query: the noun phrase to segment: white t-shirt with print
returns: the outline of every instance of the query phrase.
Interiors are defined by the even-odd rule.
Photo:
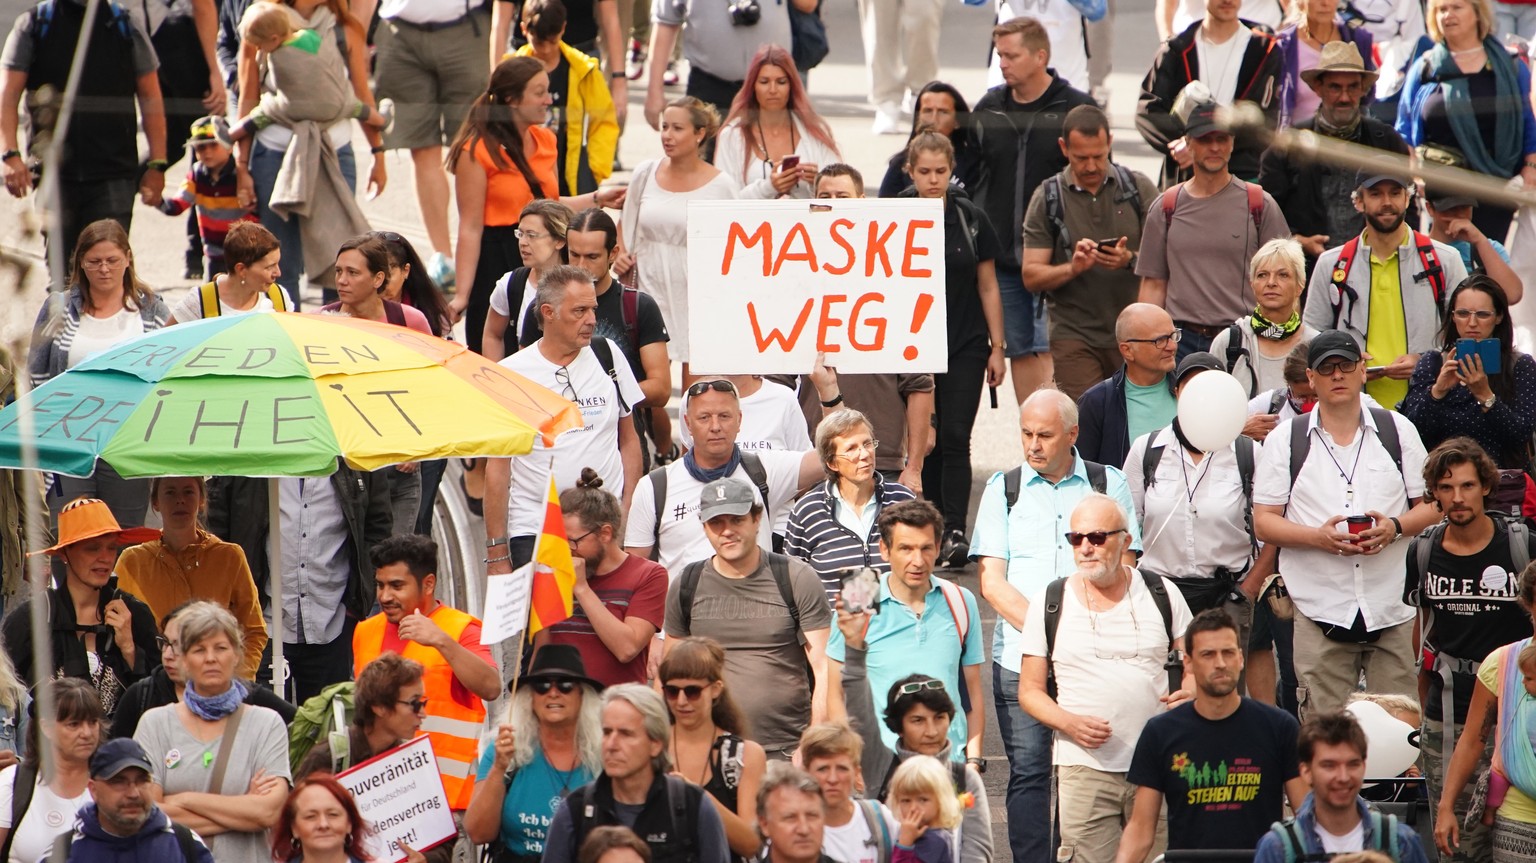
[[[742,418],[740,431],[737,436],[737,444],[743,451],[782,450],[804,452],[813,448],[804,413],[794,391],[778,383],[765,381],[757,391],[740,398]],[[684,448],[692,448],[694,442],[685,422],[681,423],[681,438]],[[686,412],[686,399],[682,410]]]
[[[508,536],[537,535],[543,522],[543,503],[550,477],[550,456],[554,455],[554,474],[557,491],[574,487],[584,467],[592,467],[603,480],[603,488],[622,498],[625,476],[619,445],[619,423],[631,413],[620,404],[614,383],[591,348],[585,348],[568,367],[562,367],[545,358],[537,343],[502,360],[500,364],[559,394],[573,400],[584,415],[585,427],[565,432],[557,438],[552,451],[536,436],[531,453],[512,458],[508,505]],[[624,402],[635,405],[645,398],[619,348],[609,341]]]
[[[1070,582],[1064,593],[1053,658],[1059,705],[1069,713],[1098,717],[1108,722],[1112,731],[1110,739],[1097,749],[1084,749],[1063,734],[1055,734],[1054,764],[1084,766],[1105,772],[1127,773],[1135,745],[1146,722],[1164,709],[1160,699],[1168,693],[1168,673],[1164,667],[1168,652],[1167,634],[1157,604],[1139,572],[1131,569],[1127,596],[1107,610],[1090,614]],[[1022,654],[1028,656],[1047,656],[1043,591],[1030,599],[1022,636]],[[1164,578],[1172,613],[1172,634],[1175,640],[1182,636],[1192,616],[1176,585]]]
[[[32,800],[19,826],[10,824],[15,779],[17,767],[13,765],[0,770],[0,828],[12,830],[14,836],[7,863],[34,863],[49,852],[57,836],[71,829],[79,809],[92,799],[87,789],[75,798],[62,798],[42,783],[36,786]]]
[[[98,318],[86,313],[82,313],[70,346],[68,356],[68,367],[72,368],[92,356],[138,336],[144,333],[143,318],[138,310],[125,308],[113,315],[105,318]]]
[[[660,564],[670,573],[677,574],[689,563],[709,557],[714,553],[699,518],[702,491],[705,484],[694,478],[680,459],[667,467],[667,486],[660,527]],[[771,518],[763,518],[759,533],[759,542],[762,548],[771,550],[773,526],[780,518],[786,518],[798,493],[799,472],[804,453],[768,450],[754,453],[762,462],[768,485],[770,498],[767,505]],[[624,545],[628,547],[650,547],[656,543],[656,513],[653,481],[642,479],[635,487],[626,523]],[[739,467],[733,476],[752,484],[745,468]],[[760,499],[754,485],[754,497]]]
[[[822,853],[839,863],[880,863],[880,843],[878,837],[872,837],[869,823],[859,801],[855,801],[854,817],[846,824],[838,827],[825,824]],[[891,843],[894,847],[900,824],[884,803],[872,801],[887,823]]]

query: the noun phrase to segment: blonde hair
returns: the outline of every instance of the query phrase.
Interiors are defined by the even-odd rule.
[[[894,801],[901,795],[924,794],[934,797],[938,805],[938,815],[931,827],[954,829],[961,821],[962,813],[951,770],[932,756],[914,755],[902,761],[892,776],[887,801]]]
[[[238,29],[243,40],[254,42],[275,39],[286,41],[294,34],[295,28],[288,9],[284,4],[268,0],[258,0],[252,3],[241,18]]]
[[[1517,660],[1517,669],[1526,670],[1536,664],[1536,640],[1524,646],[1518,655]]]
[[[1474,12],[1477,24],[1477,33],[1479,40],[1487,38],[1494,28],[1493,12],[1489,0],[1465,0]],[[1444,43],[1444,36],[1440,29],[1436,15],[1436,7],[1447,0],[1427,0],[1425,12],[1426,32],[1435,43]]]
[[[841,755],[848,756],[858,766],[862,755],[863,745],[863,738],[844,722],[828,722],[815,725],[805,729],[800,742],[801,763],[808,768],[811,763],[818,759],[835,757]]]
[[[1355,692],[1350,695],[1347,703],[1366,702],[1375,704],[1381,707],[1395,718],[1397,714],[1405,714],[1421,718],[1421,707],[1416,699],[1402,694],[1390,693]]]

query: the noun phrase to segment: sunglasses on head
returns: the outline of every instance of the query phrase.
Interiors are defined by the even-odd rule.
[[[665,683],[662,688],[666,700],[676,701],[680,695],[685,696],[687,701],[697,701],[707,687],[699,685],[676,686]]]
[[[403,236],[395,232],[389,231],[375,231],[371,233],[383,241],[403,246],[406,242]]]
[[[721,379],[696,382],[687,389],[686,393],[689,398],[698,397],[712,390],[723,393],[738,394],[737,388],[731,381]]]
[[[1102,547],[1112,535],[1126,532],[1125,528],[1107,531],[1077,532],[1069,532],[1063,535],[1071,547],[1077,547],[1086,539],[1092,546]]]
[[[900,686],[898,690],[898,695],[909,695],[918,693],[924,690],[932,690],[943,691],[945,687],[942,681],[935,679],[931,679],[923,681],[916,681],[907,683]]]
[[[533,681],[529,684],[535,693],[542,695],[550,693],[551,689],[557,687],[562,694],[568,694],[574,691],[579,685],[577,681],[568,678],[552,679],[545,678]]]

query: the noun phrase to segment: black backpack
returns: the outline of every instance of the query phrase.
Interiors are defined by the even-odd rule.
[[[679,837],[683,850],[681,858],[673,857],[666,863],[698,863],[698,812],[703,793],[702,789],[675,776],[664,776],[668,807],[671,817],[671,832]],[[593,827],[591,820],[596,810],[596,783],[592,782],[571,793],[566,802],[571,817],[573,834],[572,848],[579,848]]]
[[[1044,597],[1044,620],[1047,648],[1046,652],[1047,668],[1046,691],[1054,699],[1057,694],[1053,658],[1057,631],[1060,623],[1062,603],[1068,578],[1057,578],[1047,586]],[[1176,692],[1181,688],[1182,673],[1174,668],[1172,660],[1177,650],[1172,631],[1172,610],[1169,595],[1161,576],[1153,573],[1138,570],[1158,609],[1164,625],[1170,655],[1169,672],[1169,693]]]
[[[1290,439],[1290,479],[1292,489],[1310,452],[1312,438],[1311,425],[1306,415],[1298,415],[1292,423]],[[1397,428],[1390,411],[1376,406],[1368,409],[1376,425],[1375,433],[1384,448],[1392,458],[1399,473],[1403,470],[1402,450]],[[1362,422],[1361,434],[1366,432]]]
[[[1235,322],[1227,328],[1228,341],[1225,352],[1225,359],[1226,371],[1230,374],[1235,374],[1234,370],[1237,360],[1244,358],[1248,358],[1248,370],[1250,381],[1250,392],[1257,393],[1258,382],[1252,358],[1247,349],[1243,346],[1242,335],[1242,327],[1240,323]]]
[[[1004,475],[1004,488],[1006,503],[1006,512],[1010,513],[1018,499],[1022,483],[1022,466],[1008,470]],[[1104,465],[1082,458],[1083,465],[1092,490],[1100,494],[1105,494],[1107,486],[1107,472]]]
[[[1041,185],[1039,193],[1045,196],[1045,214],[1059,245],[1064,248],[1070,257],[1074,241],[1066,227],[1062,191],[1061,174],[1048,177]],[[1129,203],[1132,210],[1141,217],[1145,215],[1140,193],[1131,170],[1116,163],[1111,163],[1119,190],[1115,198],[1116,203]]]

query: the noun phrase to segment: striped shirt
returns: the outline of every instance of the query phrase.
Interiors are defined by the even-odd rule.
[[[840,570],[869,566],[881,573],[889,572],[889,564],[882,559],[879,552],[878,515],[885,507],[915,498],[913,492],[897,482],[887,480],[877,471],[874,476],[876,516],[866,537],[860,537],[837,518],[834,507],[845,506],[831,488],[833,478],[820,483],[804,495],[797,504],[789,520],[785,548],[785,554],[804,560],[815,570],[822,581],[831,603],[841,589]]]
[[[257,221],[256,214],[238,205],[234,159],[232,157],[215,176],[202,162],[194,160],[177,193],[164,197],[160,206],[161,211],[172,216],[182,215],[189,207],[195,207],[199,231],[204,247],[204,256],[210,277],[224,271],[223,243],[231,226],[239,221]]]

